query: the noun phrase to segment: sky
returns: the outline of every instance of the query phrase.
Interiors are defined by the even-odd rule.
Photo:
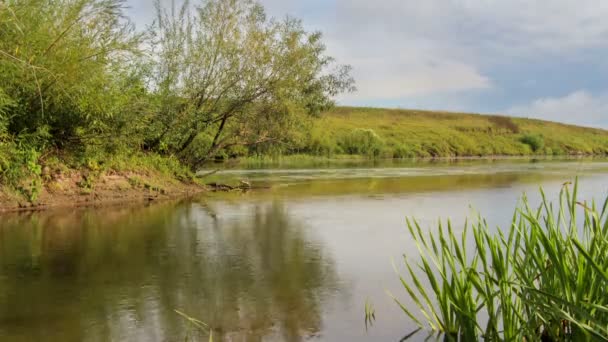
[[[260,0],[270,16],[282,18],[287,15],[302,19],[306,29],[323,32],[328,54],[336,58],[339,63],[352,65],[358,91],[338,97],[338,103],[342,105],[495,113],[537,118],[594,127],[608,128],[608,19],[608,1],[604,0]],[[129,15],[140,29],[151,21],[153,0],[127,0]]]

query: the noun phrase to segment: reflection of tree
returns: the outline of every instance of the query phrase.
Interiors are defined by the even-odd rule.
[[[190,248],[180,249],[180,259],[198,259],[207,261],[196,265],[181,263],[167,270],[173,274],[164,279],[179,279],[173,285],[176,291],[166,293],[164,306],[179,307],[211,325],[220,335],[257,340],[270,333],[281,334],[283,339],[297,340],[298,336],[318,333],[321,327],[320,314],[320,305],[325,297],[338,285],[332,263],[323,255],[322,247],[307,239],[301,226],[291,220],[281,203],[276,202],[270,205],[261,205],[250,208],[251,214],[234,221],[219,220],[220,229],[197,229],[206,219],[200,217],[200,210],[193,210],[190,215],[192,223],[189,236],[182,238]],[[192,279],[205,280],[198,283]]]
[[[292,220],[282,204],[276,202],[247,208],[225,218],[209,216],[210,209],[196,205],[189,206],[165,205],[147,208],[93,211],[73,214],[39,214],[28,217],[15,217],[0,223],[0,337],[70,340],[123,340],[156,339],[182,340],[186,325],[172,310],[177,308],[210,324],[219,336],[245,340],[258,340],[266,336],[295,340],[302,336],[318,333],[321,327],[321,304],[337,287],[338,282],[332,262],[323,253],[322,246],[307,237],[302,226]]]

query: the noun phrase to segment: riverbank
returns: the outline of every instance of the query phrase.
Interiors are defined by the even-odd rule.
[[[384,158],[426,158],[449,157],[510,156],[533,156],[606,155],[608,151],[608,131],[596,128],[581,127],[554,122],[506,116],[419,110],[345,107],[337,107],[325,113],[312,123],[310,132],[301,142],[297,142],[282,154],[300,154],[316,156],[328,156],[353,155]]]
[[[191,172],[166,158],[151,156],[136,156],[138,157],[106,159],[104,164],[93,160],[86,165],[72,166],[56,159],[41,163],[39,172],[32,173],[13,184],[0,184],[0,212],[23,211],[32,211],[56,208],[114,205],[124,203],[151,202],[190,196],[205,191],[205,187]]]
[[[436,157],[401,158],[372,158],[359,155],[342,155],[320,156],[301,154],[295,154],[291,155],[277,155],[275,156],[267,155],[248,157],[243,157],[220,164],[225,169],[247,169],[270,168],[283,168],[287,169],[313,167],[313,168],[326,166],[337,167],[358,167],[362,165],[373,167],[374,166],[390,166],[394,164],[398,165],[437,164],[456,164],[470,162],[488,162],[509,161],[518,162],[541,161],[582,161],[605,160],[607,156],[603,154],[591,155],[500,155],[474,156]],[[215,165],[208,165],[201,173],[203,174],[214,168]]]
[[[454,162],[471,159],[540,158],[581,158],[606,157],[608,153],[608,130],[581,127],[552,122],[513,117],[414,110],[337,107],[312,120],[301,139],[275,145],[281,149],[268,149],[263,145],[237,150],[229,149],[218,151],[214,158],[219,164],[205,164],[204,168],[209,170],[239,168],[245,169],[275,167],[297,168],[330,166],[355,167],[363,163],[375,165],[405,160],[416,162]],[[4,141],[0,140],[0,211],[33,210],[55,207],[68,207],[138,201],[146,201],[185,196],[206,190],[203,181],[197,178],[185,156],[144,150],[141,146],[67,146],[62,149],[45,147],[40,149],[21,144],[13,137],[5,137]],[[206,182],[226,183],[224,177],[205,177]],[[240,179],[228,179],[238,186]]]
[[[339,156],[335,158],[304,155],[293,155],[274,158],[269,156],[254,158],[242,158],[238,160],[210,165],[206,169],[194,174],[175,161],[164,157],[154,156],[140,156],[132,158],[116,157],[95,162],[89,162],[88,166],[70,167],[63,163],[53,162],[42,163],[40,176],[30,176],[20,181],[17,185],[0,184],[0,212],[36,211],[54,208],[66,208],[119,205],[125,203],[145,203],[189,197],[207,191],[220,191],[268,189],[267,181],[249,177],[246,170],[273,169],[289,170],[294,169],[314,169],[319,168],[336,169],[385,168],[399,167],[414,168],[440,166],[492,165],[499,169],[501,162],[525,164],[535,161],[542,162],[592,162],[596,157],[570,156],[502,156],[398,159],[366,158],[362,156]],[[235,172],[242,169],[245,174]],[[597,160],[606,160],[603,156]]]

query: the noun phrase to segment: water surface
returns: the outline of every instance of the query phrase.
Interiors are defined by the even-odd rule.
[[[404,218],[409,215],[418,218],[423,227],[434,228],[439,218],[451,218],[457,228],[476,211],[481,212],[493,226],[506,224],[522,192],[529,192],[532,202],[538,201],[537,188],[541,184],[552,198],[564,183],[579,175],[582,198],[604,198],[608,189],[608,164],[604,161],[524,161],[504,160],[392,165],[326,165],[308,169],[278,168],[225,171],[219,176],[234,180],[247,179],[254,184],[270,184],[273,188],[248,193],[210,194],[191,200],[157,204],[145,207],[120,207],[8,215],[0,216],[0,341],[183,341],[187,334],[201,339],[174,310],[178,309],[209,324],[215,331],[214,340],[245,341],[275,340],[372,341],[396,341],[414,329],[386,292],[405,298],[393,266],[401,270],[402,255],[416,257],[415,247],[408,238]],[[363,305],[368,298],[375,305],[377,321],[366,331]]]

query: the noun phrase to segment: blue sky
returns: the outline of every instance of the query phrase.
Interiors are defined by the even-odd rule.
[[[366,106],[435,109],[506,114],[545,119],[589,126],[608,128],[608,19],[608,1],[601,0],[316,0],[261,0],[270,16],[281,17],[289,15],[302,19],[307,29],[323,31],[329,53],[341,63],[353,65],[358,92],[338,97],[339,104]],[[140,28],[150,21],[152,14],[152,0],[128,0],[129,14]]]

